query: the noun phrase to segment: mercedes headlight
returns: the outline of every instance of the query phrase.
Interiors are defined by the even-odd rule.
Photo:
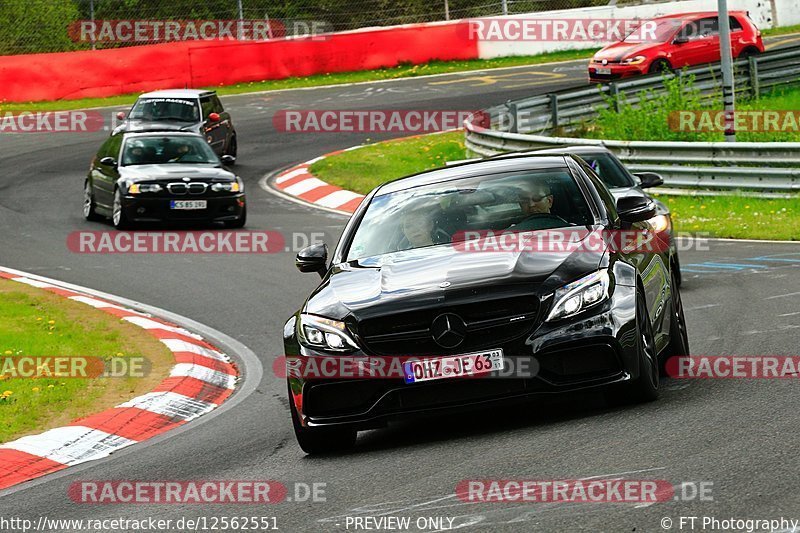
[[[648,222],[652,227],[654,232],[660,233],[661,232],[668,231],[671,227],[671,221],[669,215],[658,215],[648,220]]]
[[[301,344],[309,348],[317,349],[326,351],[343,352],[347,352],[358,349],[358,345],[352,338],[347,330],[346,326],[343,322],[308,314],[301,314],[300,317],[298,331],[298,338]]]
[[[609,296],[610,279],[606,270],[600,270],[566,285],[555,291],[553,300],[555,302],[545,321],[557,320],[575,315],[606,300]]]

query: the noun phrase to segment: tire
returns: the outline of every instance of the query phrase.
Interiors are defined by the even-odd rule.
[[[244,227],[246,223],[247,217],[247,211],[245,206],[242,211],[242,215],[236,220],[230,221],[225,222],[225,227],[232,229],[239,229]]]
[[[746,59],[750,57],[754,57],[760,55],[760,51],[758,49],[754,48],[746,48],[746,49],[742,51],[742,52],[737,59]]]
[[[128,229],[132,226],[130,222],[122,209],[122,196],[119,188],[115,188],[113,205],[112,210],[112,223],[117,230],[123,230]]]
[[[91,183],[87,179],[84,189],[84,199],[83,212],[84,218],[88,221],[98,221],[104,218],[97,214],[95,209],[96,207]]]
[[[660,362],[660,369],[662,373],[666,373],[666,364],[668,359],[672,357],[689,355],[689,347],[688,336],[681,295],[677,285],[675,273],[673,271],[672,278],[672,303],[671,307],[670,340],[668,345],[664,352]]]
[[[356,441],[357,431],[353,429],[345,428],[310,428],[301,426],[294,406],[294,402],[290,390],[289,397],[289,402],[293,425],[296,439],[300,447],[306,454],[313,455],[321,455],[336,452],[345,451],[353,447]]]
[[[230,155],[237,158],[238,147],[237,138],[235,134],[230,138],[228,149],[226,155]],[[235,165],[235,160],[231,165]]]
[[[658,73],[656,74],[661,74],[665,71],[671,71],[672,68],[669,62],[663,59],[656,59],[650,66],[648,73],[653,74]]]
[[[644,295],[641,290],[637,290],[636,303],[636,318],[637,348],[639,363],[639,376],[631,382],[609,389],[605,395],[610,404],[618,405],[650,402],[659,398],[659,365],[652,328],[648,317]]]

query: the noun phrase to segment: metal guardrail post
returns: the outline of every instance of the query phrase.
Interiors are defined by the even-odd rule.
[[[750,85],[752,93],[753,99],[759,99],[760,95],[760,86],[758,72],[758,60],[756,56],[751,56],[748,58],[749,64],[749,71]]]
[[[609,84],[609,88],[610,94],[613,100],[613,104],[615,112],[618,113],[620,112],[620,102],[619,95],[620,93],[618,85],[613,82]]]
[[[559,115],[558,94],[552,93],[548,95],[550,100],[551,116],[552,126],[554,129],[559,127]]]
[[[518,105],[514,102],[509,102],[506,104],[510,121],[509,126],[509,132],[514,133],[519,133],[519,118]]]

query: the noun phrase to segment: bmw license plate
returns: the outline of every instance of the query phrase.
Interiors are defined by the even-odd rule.
[[[207,208],[207,200],[172,200],[170,203],[170,208],[178,210],[198,210]]]
[[[413,383],[434,380],[480,375],[503,369],[504,363],[502,348],[486,351],[454,356],[422,359],[404,363],[404,377],[406,383]]]
[[[600,67],[596,69],[596,73],[599,75],[610,75],[611,73],[611,68],[604,68]]]

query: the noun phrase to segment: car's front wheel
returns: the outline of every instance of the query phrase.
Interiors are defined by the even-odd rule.
[[[124,212],[122,204],[122,195],[120,189],[116,188],[115,190],[112,211],[112,222],[115,228],[119,230],[127,229],[131,226],[130,222]]]
[[[652,74],[656,73],[660,74],[671,71],[671,66],[669,62],[663,59],[656,59],[651,65],[649,69],[649,73]]]
[[[238,150],[237,137],[234,133],[230,139],[227,151],[226,150],[225,155],[229,155],[234,157],[237,157]],[[234,165],[235,161],[228,164],[230,165]]]
[[[88,221],[99,221],[102,217],[96,213],[96,207],[91,183],[87,180],[85,184],[84,196],[83,211],[84,218]]]
[[[670,357],[683,356],[689,355],[689,348],[688,335],[680,291],[679,291],[675,271],[672,274],[672,300],[670,330],[670,340],[660,364],[661,371],[665,371],[667,361]]]
[[[297,442],[303,451],[308,454],[314,455],[325,454],[340,451],[345,451],[353,447],[356,441],[357,431],[349,428],[321,428],[303,427],[300,423],[290,392],[289,401],[294,430]]]
[[[624,385],[610,388],[607,392],[608,402],[614,404],[641,403],[653,401],[659,398],[659,363],[651,324],[647,311],[643,292],[638,289],[636,297],[636,334],[639,370],[638,378]]]

